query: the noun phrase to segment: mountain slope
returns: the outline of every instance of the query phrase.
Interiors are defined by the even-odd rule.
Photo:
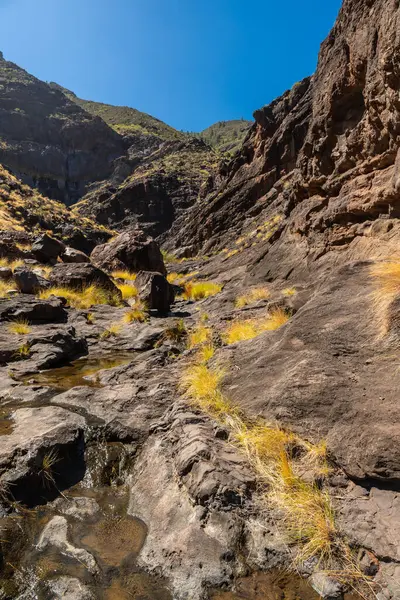
[[[130,107],[124,106],[116,106],[98,102],[84,100],[76,96],[73,92],[62,87],[55,83],[49,83],[53,89],[58,89],[64,93],[68,98],[93,116],[97,116],[103,119],[109,126],[122,135],[133,134],[154,135],[163,140],[174,140],[183,139],[184,135],[168,125],[152,116]]]
[[[121,137],[102,120],[92,116],[67,98],[64,94],[32,76],[16,65],[0,57],[0,162],[10,168],[30,185],[37,186],[44,194],[69,204],[80,197],[89,183],[108,176],[112,172],[114,160],[125,153],[125,145]]]
[[[220,121],[203,130],[200,134],[201,138],[205,140],[210,145],[222,152],[229,152],[233,153],[239,149],[253,122],[242,119],[240,120]]]

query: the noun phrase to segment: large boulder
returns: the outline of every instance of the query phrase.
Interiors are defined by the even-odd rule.
[[[40,300],[30,296],[20,296],[13,298],[0,300],[0,321],[26,320],[30,323],[46,323],[67,322],[68,314],[64,307],[65,302],[57,298],[53,298],[46,300]]]
[[[80,290],[90,285],[95,284],[111,292],[119,293],[119,291],[110,278],[105,272],[89,263],[72,264],[62,263],[55,265],[49,277],[51,284],[58,287],[66,287]]]
[[[19,267],[14,270],[14,279],[17,287],[21,293],[28,294],[34,294],[38,293],[41,289],[45,289],[51,286],[50,285],[49,281],[33,271],[24,267]]]
[[[65,245],[57,239],[51,237],[46,234],[43,234],[37,238],[32,246],[31,251],[36,259],[43,263],[55,263],[57,259],[62,253],[65,249]]]
[[[126,269],[134,272],[138,272],[142,270],[156,272],[166,275],[166,270],[161,252],[157,243],[151,238],[139,231],[128,231],[119,235],[109,243],[100,245],[95,248],[91,254],[91,259],[94,264],[110,272],[115,270]]]
[[[90,258],[83,252],[70,247],[66,247],[62,253],[61,258],[64,263],[90,263]]]
[[[163,314],[167,314],[174,299],[174,291],[173,287],[161,273],[157,273],[145,271],[139,272],[135,281],[135,285],[138,291],[139,298],[145,302],[149,309],[154,309]]]
[[[0,280],[7,280],[11,278],[12,276],[12,269],[8,267],[1,267],[0,270]]]

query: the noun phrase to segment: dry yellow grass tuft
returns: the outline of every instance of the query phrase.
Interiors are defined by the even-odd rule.
[[[8,328],[10,332],[15,334],[22,335],[30,334],[31,328],[28,321],[24,319],[20,319],[13,322],[9,324]]]
[[[212,329],[200,323],[189,333],[188,342],[188,348],[191,349],[204,344],[208,343],[212,341]]]
[[[228,344],[232,344],[241,341],[252,339],[266,331],[272,331],[278,329],[288,321],[291,315],[282,309],[274,309],[269,312],[267,316],[261,319],[257,319],[235,320],[227,327],[223,335],[224,340]]]
[[[136,298],[135,302],[132,307],[123,317],[122,322],[127,324],[135,322],[144,322],[148,320],[148,309],[145,303],[138,298]]]
[[[396,296],[400,294],[400,258],[386,262],[376,263],[370,268],[370,275],[373,279],[375,289],[372,295],[374,307],[377,316],[376,321],[380,328],[382,335],[388,333],[390,326],[388,310],[390,305]]]
[[[209,362],[213,357],[215,353],[215,349],[213,345],[211,344],[206,344],[202,346],[201,346],[197,353],[196,358],[196,363],[199,364],[205,364]]]
[[[129,300],[138,296],[138,291],[135,285],[126,283],[122,284],[121,284],[117,282],[116,285],[121,292],[122,294],[122,298],[125,300]]]
[[[118,336],[122,328],[121,324],[117,323],[113,323],[115,324],[112,324],[100,334],[100,339],[107,339],[111,337],[114,337]]]
[[[108,304],[112,306],[119,306],[121,303],[118,295],[95,285],[91,285],[81,290],[77,290],[65,287],[54,287],[41,291],[38,296],[39,299],[48,299],[51,295],[58,296],[65,298],[70,307],[81,309],[87,309],[93,306],[103,304]]]
[[[192,281],[185,283],[184,288],[183,298],[187,300],[193,300],[195,301],[210,297],[218,293],[222,290],[222,285],[217,283],[210,282],[204,281]]]
[[[125,271],[121,270],[116,270],[118,271],[113,271],[111,274],[112,278],[116,279],[120,279],[126,281],[135,281],[137,274],[126,270]]]
[[[30,355],[30,344],[28,343],[24,343],[16,350],[15,354],[15,358],[19,358],[23,359],[24,358],[28,358]]]
[[[5,258],[0,258],[0,267],[9,267],[13,272],[16,268],[24,265],[24,261],[20,259],[15,259],[13,260]]]
[[[297,292],[295,288],[293,287],[289,288],[286,288],[282,290],[282,294],[289,297],[292,296],[296,295]]]
[[[215,416],[224,415],[232,412],[232,408],[229,403],[223,396],[219,389],[219,385],[225,373],[222,368],[218,367],[211,368],[205,364],[192,364],[186,368],[181,377],[180,383],[181,387],[189,401],[211,415]]]
[[[8,297],[8,293],[17,289],[15,283],[12,281],[6,281],[0,280],[0,298],[4,298]]]
[[[235,301],[235,308],[242,308],[250,304],[253,304],[259,301],[269,299],[270,293],[268,289],[264,287],[259,287],[252,289],[247,293],[237,297]]]

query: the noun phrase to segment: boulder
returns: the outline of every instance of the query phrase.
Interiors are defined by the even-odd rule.
[[[37,260],[43,263],[55,263],[59,255],[61,255],[65,248],[65,245],[57,239],[51,237],[46,234],[43,234],[37,238],[32,246],[31,252]]]
[[[123,269],[127,269],[134,272],[138,272],[142,270],[156,272],[166,275],[166,270],[161,252],[159,246],[153,239],[138,231],[128,231],[121,234],[109,243],[100,245],[95,248],[91,254],[91,259],[94,264],[110,272],[114,270]]]
[[[105,289],[111,292],[120,293],[118,289],[107,274],[100,269],[89,263],[70,264],[64,263],[60,263],[55,265],[49,277],[50,284],[60,287],[65,287],[77,289],[81,289],[91,285],[96,284]]]
[[[14,270],[14,279],[17,286],[21,293],[26,294],[35,294],[41,290],[50,287],[49,281],[44,278],[31,270],[24,267],[19,267]]]
[[[11,268],[7,267],[1,267],[0,270],[0,280],[7,280],[11,278],[12,276],[12,272]]]
[[[29,321],[31,323],[39,323],[66,322],[68,315],[64,307],[65,301],[57,298],[53,298],[46,300],[40,300],[30,296],[20,296],[15,298],[0,300],[0,321],[8,321],[22,319]]]
[[[135,281],[135,285],[138,291],[139,298],[145,302],[149,309],[155,309],[164,314],[169,313],[170,307],[174,300],[174,291],[173,287],[161,273],[157,273],[145,271],[140,271]]]
[[[90,258],[83,252],[70,247],[66,247],[62,253],[61,258],[64,263],[90,263]]]

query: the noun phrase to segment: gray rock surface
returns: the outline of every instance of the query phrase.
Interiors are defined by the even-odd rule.
[[[116,270],[126,269],[133,272],[138,272],[142,270],[157,272],[166,275],[166,270],[161,252],[157,243],[150,237],[137,230],[133,230],[124,232],[108,243],[96,247],[91,254],[91,259],[93,263],[109,272]]]

